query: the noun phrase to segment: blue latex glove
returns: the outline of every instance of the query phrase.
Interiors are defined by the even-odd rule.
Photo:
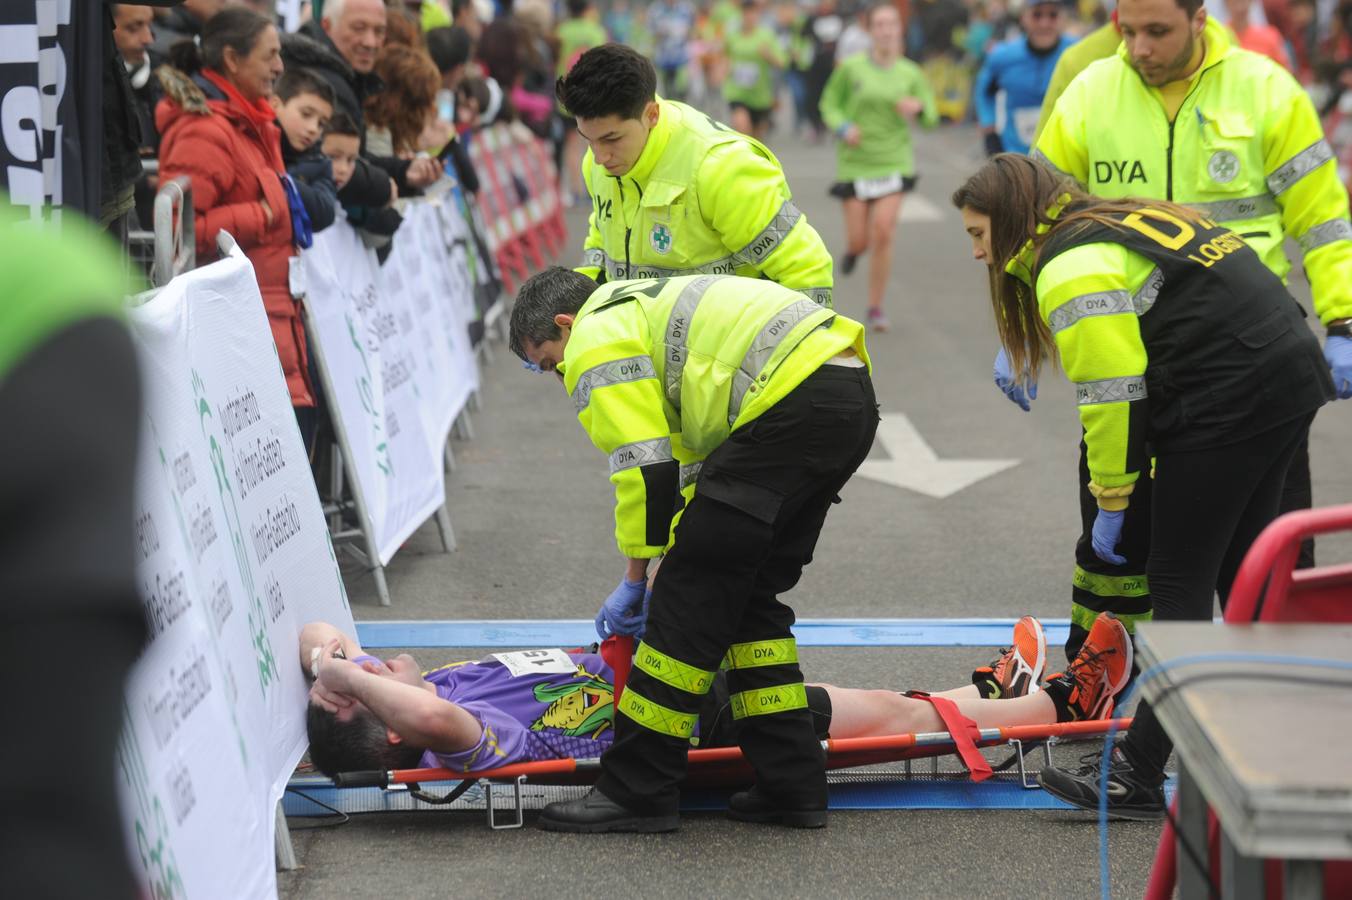
[[[1030,401],[1037,398],[1037,386],[1035,382],[1029,384],[1026,394],[1022,384],[1015,380],[1005,348],[1001,347],[996,356],[993,368],[994,382],[1009,399],[1025,411],[1030,411]]]
[[[528,359],[523,359],[522,362],[523,368],[535,374],[542,374],[543,370],[536,364]]]
[[[642,641],[646,633],[646,624],[652,593],[651,589],[646,589],[644,596],[641,611],[641,622],[638,631],[634,634],[635,642]]]
[[[1111,511],[1100,508],[1092,528],[1092,545],[1095,553],[1100,559],[1113,565],[1125,565],[1128,560],[1114,552],[1121,537],[1126,510]]]
[[[1352,399],[1352,338],[1340,336],[1327,337],[1324,349],[1325,358],[1330,367],[1337,397],[1341,399]]]
[[[631,582],[625,578],[615,589],[603,604],[595,619],[595,626],[599,637],[603,640],[611,634],[634,635],[641,631],[645,622],[646,610],[644,603],[646,580]]]

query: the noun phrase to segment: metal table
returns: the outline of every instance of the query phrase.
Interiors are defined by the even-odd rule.
[[[1264,857],[1287,859],[1284,876],[1287,900],[1323,897],[1323,860],[1352,858],[1352,671],[1249,661],[1188,664],[1166,669],[1140,686],[1175,745],[1179,761],[1178,838],[1205,855],[1208,844],[1206,810],[1209,804],[1221,822],[1221,896],[1238,900],[1264,897]],[[1331,659],[1352,663],[1352,626],[1339,624],[1265,624],[1222,625],[1204,622],[1154,622],[1141,625],[1136,644],[1142,670],[1205,654],[1237,654]],[[1207,879],[1178,847],[1178,895],[1184,899],[1208,896]],[[1327,680],[1326,686],[1275,679]]]

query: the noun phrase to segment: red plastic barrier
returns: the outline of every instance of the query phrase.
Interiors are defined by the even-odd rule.
[[[1236,576],[1225,610],[1225,622],[1352,622],[1352,564],[1301,570],[1294,569],[1301,543],[1305,538],[1329,532],[1352,531],[1352,504],[1291,512],[1273,521],[1252,544]],[[1144,900],[1170,900],[1177,881],[1177,843],[1175,830],[1167,821],[1161,835]],[[1326,862],[1324,896],[1329,899],[1352,897],[1352,862]],[[1264,864],[1267,900],[1282,900],[1281,860],[1266,860]],[[1218,825],[1213,812],[1208,811],[1209,833],[1209,865],[1214,883],[1220,882]],[[1176,816],[1177,801],[1170,807]]]
[[[515,291],[518,282],[528,277],[531,268],[542,269],[562,252],[566,238],[557,178],[548,150],[540,140],[521,125],[496,124],[473,133],[468,143],[469,155],[479,173],[483,187],[480,193],[490,246],[497,258],[507,291]],[[526,198],[521,197],[521,186],[525,188]]]

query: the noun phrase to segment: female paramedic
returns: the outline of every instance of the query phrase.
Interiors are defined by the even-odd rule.
[[[1058,362],[1075,386],[1087,452],[1090,490],[1100,504],[1093,530],[1094,551],[1107,562],[1120,565],[1115,549],[1136,479],[1153,476],[1152,545],[1146,567],[1156,620],[1209,620],[1217,590],[1223,604],[1241,559],[1256,536],[1276,515],[1286,469],[1317,408],[1334,397],[1327,366],[1295,300],[1240,237],[1186,208],[1160,200],[1091,198],[1048,168],[1020,154],[1000,154],[991,160],[952,195],[979,259],[991,267],[991,298],[1001,344],[1028,386],[1046,357]],[[1164,816],[1163,769],[1172,745],[1144,701],[1126,737],[1111,754],[1108,813],[1129,819]],[[1097,809],[1102,772],[1096,762],[1073,773],[1053,768],[1042,771],[1043,788],[1077,806]]]
[[[819,108],[824,121],[839,137],[837,179],[830,194],[843,200],[847,247],[840,271],[849,276],[861,254],[871,253],[868,293],[868,323],[874,331],[887,331],[889,326],[882,304],[891,266],[893,237],[904,193],[913,189],[917,179],[910,129],[917,122],[931,128],[939,119],[932,92],[922,69],[902,55],[902,21],[897,9],[888,3],[872,7],[867,18],[872,50],[843,60],[824,88]]]

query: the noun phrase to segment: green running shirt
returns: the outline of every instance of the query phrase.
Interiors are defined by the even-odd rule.
[[[860,143],[853,148],[840,141],[837,146],[837,179],[845,181],[894,175],[914,176],[915,166],[909,123],[895,108],[899,100],[910,96],[922,100],[923,110],[917,120],[926,127],[933,127],[939,120],[932,91],[921,68],[905,58],[900,58],[887,68],[879,67],[866,52],[847,58],[837,67],[826,84],[820,104],[823,120],[835,133],[848,124],[857,125],[861,133]]]
[[[752,109],[767,110],[774,105],[775,73],[787,66],[787,57],[774,31],[762,25],[748,34],[738,28],[727,33],[724,42],[729,68],[723,91],[725,100],[730,103],[741,103]],[[766,48],[772,52],[768,55],[775,61],[773,65],[761,55]]]

